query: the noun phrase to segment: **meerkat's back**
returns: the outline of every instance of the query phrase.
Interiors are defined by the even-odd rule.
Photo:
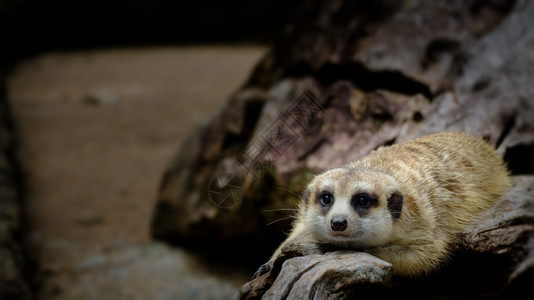
[[[438,216],[437,221],[445,226],[460,230],[475,219],[479,213],[493,205],[498,198],[511,184],[508,171],[504,163],[497,153],[494,147],[484,140],[463,132],[444,132],[431,135],[404,143],[380,148],[367,156],[361,161],[389,170],[396,179],[405,183],[406,187],[416,189],[428,196],[433,208]]]
[[[371,183],[370,193],[376,193],[385,187],[378,187],[378,181],[393,180],[397,189],[402,196],[402,201],[392,206],[388,198],[387,205],[393,217],[396,212],[398,216],[391,225],[392,229],[387,239],[377,247],[369,247],[366,251],[393,264],[395,273],[404,276],[415,276],[432,271],[450,256],[450,247],[454,240],[471,223],[477,220],[481,213],[492,206],[511,184],[508,171],[503,160],[498,156],[494,147],[484,140],[466,133],[450,132],[443,132],[395,145],[382,147],[347,165],[357,176],[352,175],[352,181]],[[376,224],[383,228],[385,224]]]

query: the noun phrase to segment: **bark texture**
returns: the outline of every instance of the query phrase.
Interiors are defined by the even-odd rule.
[[[499,295],[521,291],[532,276],[534,252],[532,186],[534,178],[534,79],[534,3],[527,1],[436,1],[428,2],[396,1],[345,1],[339,0],[302,8],[252,74],[246,84],[235,93],[226,106],[215,118],[195,131],[182,147],[163,178],[153,224],[153,235],[163,240],[214,243],[231,240],[240,254],[264,260],[284,236],[279,233],[289,230],[289,221],[269,224],[290,214],[283,209],[293,209],[302,190],[313,174],[351,161],[382,145],[397,143],[439,131],[462,130],[485,138],[498,147],[513,172],[515,185],[480,224],[476,224],[458,240],[456,253],[451,263],[429,278],[407,281],[392,279],[389,264],[360,253],[334,253],[323,256],[300,250],[283,254],[278,268],[244,286],[240,297],[255,298],[266,293],[276,298],[299,296],[326,298],[365,292],[388,295],[472,297],[482,295]]]

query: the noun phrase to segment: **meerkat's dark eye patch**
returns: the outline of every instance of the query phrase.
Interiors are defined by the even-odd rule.
[[[396,191],[391,194],[387,201],[387,207],[392,217],[393,221],[395,221],[399,219],[401,215],[403,204],[403,197],[401,193],[397,191]]]
[[[360,216],[362,216],[366,215],[370,208],[378,205],[378,197],[374,195],[366,193],[356,193],[351,199],[351,205],[356,211]]]

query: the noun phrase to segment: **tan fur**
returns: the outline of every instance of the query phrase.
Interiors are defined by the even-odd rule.
[[[361,158],[344,166],[327,171],[315,177],[305,191],[305,198],[292,232],[276,252],[270,262],[278,255],[282,246],[298,237],[320,244],[365,251],[391,263],[397,276],[419,276],[434,270],[449,257],[451,244],[458,235],[485,210],[492,206],[500,196],[511,184],[505,165],[492,146],[484,141],[465,133],[446,132],[431,135],[405,143],[380,148]],[[377,195],[377,203],[361,216],[351,204],[355,194],[361,192]],[[395,219],[388,207],[388,200],[391,196],[401,194],[403,200],[399,218]],[[323,191],[332,193],[334,200],[327,213],[318,198]],[[348,224],[347,229],[342,232],[333,231],[330,223],[333,218],[344,218]]]

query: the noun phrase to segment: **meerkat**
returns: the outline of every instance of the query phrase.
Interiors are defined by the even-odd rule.
[[[436,270],[450,255],[452,243],[458,235],[485,210],[491,207],[511,184],[508,170],[492,145],[467,133],[442,132],[400,144],[381,147],[367,155],[346,165],[329,170],[315,177],[304,191],[301,205],[291,233],[275,252],[269,262],[260,267],[254,277],[269,271],[284,245],[299,237],[310,242],[341,249],[351,249],[364,251],[392,264],[394,275],[406,277],[418,277]]]

